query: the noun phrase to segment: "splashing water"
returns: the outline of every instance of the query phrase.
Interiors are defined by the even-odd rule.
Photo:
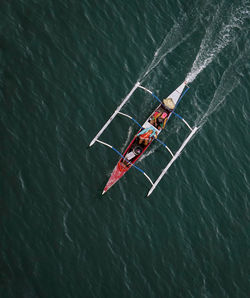
[[[203,126],[207,121],[209,116],[216,111],[218,111],[219,107],[225,100],[228,95],[240,84],[240,79],[236,80],[237,76],[241,73],[241,68],[245,65],[245,61],[249,61],[250,57],[249,47],[250,43],[249,41],[245,46],[245,50],[243,54],[230,65],[223,74],[219,85],[213,97],[212,101],[211,101],[207,110],[200,118],[196,120],[196,122],[199,126]]]
[[[224,8],[221,8],[214,17],[215,21],[207,30],[204,38],[201,43],[200,49],[192,66],[191,70],[186,77],[186,79],[190,84],[196,78],[198,74],[204,70],[224,48],[236,38],[238,30],[241,30],[245,20],[249,18],[250,14],[250,8],[246,5],[243,6],[236,9],[232,8],[228,23],[220,25],[221,16],[224,12]],[[171,30],[165,37],[159,48],[155,51],[153,59],[139,80],[145,79],[152,70],[159,65],[162,60],[190,36],[195,32],[195,28],[189,32],[185,33],[187,21],[183,19],[181,23],[175,23]],[[201,128],[206,122],[209,116],[216,111],[230,93],[238,86],[239,82],[234,80],[235,73],[234,71],[241,63],[243,58],[239,58],[225,71],[219,85],[207,110],[202,116],[195,121],[197,127]],[[148,151],[139,159],[138,163],[155,152],[158,147],[156,146]],[[218,27],[222,27],[221,28],[218,34]]]
[[[156,151],[154,150],[157,150],[159,146],[155,146],[150,150],[149,150],[142,155],[138,161],[138,164],[140,162],[145,158],[149,156],[153,153]]]
[[[250,11],[245,6],[237,9],[236,10],[232,8],[232,12],[228,24],[222,26],[218,33],[218,20],[220,21],[221,16],[224,12],[224,8],[219,11],[215,16],[215,20],[212,25],[208,28],[205,36],[201,43],[200,49],[198,53],[191,69],[186,78],[189,83],[193,81],[202,70],[204,70],[222,50],[224,48],[235,39],[237,31],[241,29],[241,24],[242,26],[244,22],[250,15]]]
[[[132,126],[130,126],[128,130],[128,132],[126,140],[123,145],[121,151],[121,152],[125,152],[124,151],[127,146],[129,141],[130,141],[132,133]]]
[[[189,21],[190,23],[190,15],[189,18],[185,17],[180,18],[180,22],[176,22],[169,32],[166,35],[161,44],[159,48],[155,51],[153,59],[150,63],[149,65],[141,76],[140,79],[141,80],[145,79],[152,70],[159,65],[160,62],[170,53],[174,50],[190,36],[192,35],[192,34],[195,30],[195,25],[192,30],[187,31],[189,27],[187,25]]]

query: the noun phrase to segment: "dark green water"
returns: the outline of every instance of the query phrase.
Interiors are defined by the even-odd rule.
[[[1,163],[0,204],[1,217],[0,256],[0,297],[184,297],[250,297],[250,159],[249,155],[250,49],[250,1],[235,1],[89,1],[43,0],[11,1],[1,0],[0,5],[0,92],[1,142],[0,159]],[[114,152],[99,144],[86,149],[91,140],[138,80],[162,98],[174,90],[187,77],[191,86],[177,110],[192,126],[197,125],[200,129],[149,199],[144,198],[150,186],[144,176],[133,169],[102,198],[101,192],[119,158]],[[117,117],[100,138],[122,151],[137,130],[136,125],[123,118]],[[123,110],[142,123],[157,104],[151,97],[138,89]],[[154,180],[171,158],[159,144],[153,144],[146,157],[138,163]],[[172,118],[161,138],[175,152],[189,132],[178,119]]]

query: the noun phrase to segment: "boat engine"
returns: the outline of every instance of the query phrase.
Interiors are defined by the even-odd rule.
[[[142,151],[142,148],[140,146],[136,146],[133,150],[133,151],[135,155],[139,155]]]

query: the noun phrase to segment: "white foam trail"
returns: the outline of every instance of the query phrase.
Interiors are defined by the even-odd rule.
[[[207,110],[202,116],[201,118],[196,120],[196,122],[199,126],[203,126],[207,121],[209,116],[216,111],[218,111],[219,107],[226,99],[231,92],[241,83],[240,79],[237,79],[237,78],[241,72],[241,68],[245,66],[245,61],[249,61],[250,59],[250,55],[249,48],[250,42],[248,41],[245,46],[245,50],[243,54],[230,65],[223,74],[220,81],[218,88],[217,88],[212,100],[211,101]]]
[[[123,148],[122,146],[121,152],[124,152],[125,148],[127,147],[127,145],[131,138],[132,130],[132,126],[130,126],[128,130],[128,134],[125,142],[124,143]]]
[[[235,80],[229,81],[228,74],[229,73],[223,73],[226,75],[223,75],[222,79],[213,97],[212,101],[211,101],[207,110],[202,116],[200,119],[197,119],[199,124],[199,126],[203,126],[207,121],[209,116],[216,111],[218,111],[219,107],[225,100],[228,95],[237,87],[240,82]]]
[[[232,12],[229,21],[225,26],[224,23],[218,33],[218,24],[217,19],[221,20],[221,15],[224,14],[224,8],[218,11],[218,12],[215,16],[214,21],[211,26],[207,30],[205,36],[201,43],[199,52],[198,53],[190,71],[187,76],[186,79],[189,83],[193,81],[202,70],[204,70],[222,50],[224,48],[233,41],[236,35],[237,31],[246,19],[249,18],[250,13],[246,6],[235,9],[232,8]]]
[[[73,241],[68,232],[68,228],[66,222],[68,214],[68,211],[64,214],[63,219],[63,223],[65,236],[72,242],[73,242]]]
[[[154,146],[151,150],[145,151],[147,152],[143,154],[138,161],[138,164],[140,162],[145,158],[149,156],[155,152],[155,150],[157,150],[159,146]]]
[[[180,18],[180,23],[176,22],[169,32],[166,35],[161,44],[159,48],[155,51],[153,59],[143,74],[140,78],[140,81],[146,78],[146,77],[165,57],[175,49],[189,37],[195,30],[195,26],[194,25],[192,30],[187,31],[189,27],[187,25],[189,21],[190,23],[190,18],[184,17]]]

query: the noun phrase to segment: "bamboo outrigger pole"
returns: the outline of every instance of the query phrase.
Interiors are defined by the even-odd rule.
[[[137,82],[125,98],[112,115],[101,129],[94,138],[89,145],[90,148],[97,140],[104,131],[108,126],[111,122],[116,116],[128,100],[132,95],[136,89],[140,86],[140,82]]]
[[[163,170],[159,177],[157,179],[154,183],[153,185],[149,191],[147,195],[147,197],[150,196],[150,195],[156,187],[160,181],[166,173],[170,167],[179,156],[182,151],[187,144],[198,129],[198,127],[194,127],[191,132],[185,140],[181,146],[167,165]]]

